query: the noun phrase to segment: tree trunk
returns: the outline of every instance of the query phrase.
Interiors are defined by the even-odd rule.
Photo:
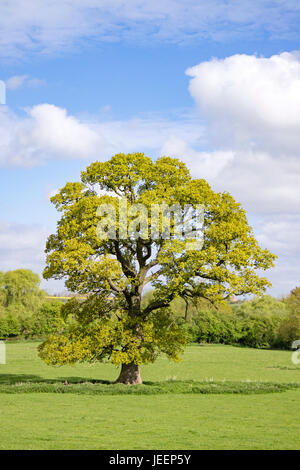
[[[115,383],[122,383],[127,385],[131,385],[142,384],[142,379],[141,379],[139,366],[133,363],[129,363],[131,364],[122,364],[121,371],[119,376]]]
[[[188,321],[188,311],[189,305],[188,300],[184,298],[185,304],[186,304],[185,309],[185,321]]]

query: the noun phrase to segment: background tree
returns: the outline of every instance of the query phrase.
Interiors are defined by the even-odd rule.
[[[260,295],[270,283],[258,275],[255,270],[265,270],[272,266],[275,257],[267,250],[259,247],[248,224],[244,210],[228,193],[215,193],[204,179],[192,179],[184,162],[164,156],[155,162],[141,153],[126,155],[119,153],[106,162],[94,162],[82,173],[81,182],[67,184],[51,200],[62,215],[57,227],[57,233],[50,236],[47,242],[47,265],[44,271],[44,278],[66,279],[66,286],[71,291],[88,295],[83,303],[73,299],[63,306],[64,316],[72,315],[75,321],[67,333],[63,335],[52,335],[39,347],[40,355],[47,363],[56,364],[73,363],[77,361],[101,361],[108,357],[113,363],[122,365],[118,382],[129,384],[142,383],[138,365],[154,361],[160,353],[165,353],[169,358],[177,360],[185,344],[184,330],[173,321],[170,304],[177,296],[186,299],[195,297],[204,298],[215,304],[221,303],[230,296],[252,293]],[[150,215],[152,204],[178,204],[182,208],[187,204],[204,204],[204,234],[202,250],[188,249],[185,240],[176,238],[174,219],[171,224],[170,239],[165,239],[161,232],[156,239],[145,228],[141,236],[137,237],[133,222],[140,219],[132,208],[137,203],[147,207]],[[112,204],[116,211],[116,238],[98,239],[96,227],[103,217],[97,214],[97,208],[103,204]],[[124,228],[124,222],[119,217],[119,203],[122,198],[127,200],[127,217],[126,227],[130,237],[122,239],[120,235]],[[144,307],[141,302],[143,290],[148,284],[155,288],[152,300]],[[137,221],[136,228],[141,226]]]
[[[31,315],[38,309],[45,298],[46,293],[40,289],[40,278],[37,274],[28,269],[16,269],[18,270],[8,271],[4,273],[0,273],[0,304],[5,311],[18,316]]]
[[[297,314],[300,316],[300,287],[295,287],[290,293],[284,300],[285,303],[290,312],[290,313]]]
[[[293,341],[300,339],[300,287],[296,287],[296,288],[292,290],[288,296],[284,299],[284,303],[285,303],[289,312],[288,318],[282,324],[280,330],[280,335],[282,339],[285,344],[291,347]]]
[[[234,308],[235,312],[240,315],[245,317],[248,316],[271,317],[277,315],[283,317],[287,317],[289,311],[287,306],[285,302],[281,300],[276,299],[269,295],[265,295],[263,296],[257,297],[247,301],[242,302],[241,304],[237,304]]]

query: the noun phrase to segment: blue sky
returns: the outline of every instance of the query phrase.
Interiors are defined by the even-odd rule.
[[[143,151],[153,158],[165,154],[184,159],[195,177],[205,177],[217,191],[229,191],[243,204],[259,241],[278,255],[277,267],[268,274],[274,286],[269,292],[280,297],[300,283],[299,250],[300,157],[298,152],[300,141],[300,5],[298,1],[254,1],[138,0],[72,0],[9,0],[2,0],[0,7],[0,79],[6,82],[7,104],[0,107],[0,271],[26,266],[41,274],[44,263],[43,251],[47,235],[55,230],[57,215],[48,198],[67,181],[77,180],[82,169],[95,159],[103,160],[120,151]],[[51,291],[63,290],[61,284],[43,281],[43,286]]]

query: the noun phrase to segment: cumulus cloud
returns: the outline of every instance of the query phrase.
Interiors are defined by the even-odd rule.
[[[7,108],[0,109],[0,163],[4,166],[30,166],[39,164],[48,159],[66,158],[83,158],[94,155],[98,145],[101,141],[101,137],[86,124],[67,114],[66,110],[49,104],[41,104],[27,110],[27,116],[23,118],[18,117]]]
[[[206,152],[197,152],[186,142],[168,142],[168,148],[178,155],[182,151],[187,164],[191,167],[193,174],[207,178],[214,188],[220,191],[229,191],[246,208],[253,223],[254,231],[260,243],[278,255],[276,267],[267,275],[274,285],[273,292],[279,294],[286,293],[299,283],[300,261],[298,246],[300,194],[300,56],[298,52],[290,53],[285,52],[268,58],[244,55],[236,55],[222,59],[213,59],[199,64],[187,70],[187,75],[191,77],[189,90],[197,105],[201,118],[206,122],[210,150]]]
[[[56,155],[63,155],[66,157],[76,157],[81,158],[89,155],[93,155],[99,142],[99,136],[87,125],[68,115],[66,110],[49,104],[42,104],[34,107],[27,111],[33,124],[30,135],[31,140],[39,149],[48,149]]]
[[[104,41],[165,41],[175,43],[190,42],[205,38],[224,41],[225,38],[262,36],[289,38],[299,37],[297,22],[300,12],[299,2],[295,0],[274,0],[273,2],[245,0],[238,2],[229,2],[225,0],[206,0],[199,2],[192,0],[132,0],[128,3],[121,0],[71,0],[17,0],[2,0],[0,6],[0,54],[7,57],[20,56],[29,51],[45,53],[64,50],[88,38],[93,38]]]
[[[107,121],[101,122],[94,120],[84,121],[68,114],[66,110],[50,104],[41,104],[28,109],[26,117],[20,117],[11,112],[7,107],[0,108],[0,166],[32,166],[41,164],[50,159],[105,159],[119,152],[125,152],[147,150],[158,152],[165,141],[175,135],[196,145],[203,139],[203,132],[201,127],[194,117],[185,117],[182,121],[170,120],[155,116],[129,119],[125,121]]]
[[[191,77],[189,88],[191,94],[202,112],[209,121],[211,136],[215,143],[221,145],[233,145],[239,148],[247,148],[265,150],[277,155],[288,153],[298,154],[300,139],[300,57],[299,52],[291,53],[286,52],[269,58],[239,54],[221,60],[213,59],[188,69],[186,73]]]
[[[199,109],[202,119],[206,119],[211,151],[205,154],[196,152],[189,160],[193,169],[199,173],[202,167],[205,174],[218,190],[225,187],[244,203],[249,210],[260,212],[280,212],[285,213],[298,211],[300,200],[299,174],[300,170],[299,148],[300,144],[300,54],[295,52],[276,55],[269,58],[243,55],[235,55],[221,60],[213,59],[188,69],[186,73],[191,77],[189,89]]]

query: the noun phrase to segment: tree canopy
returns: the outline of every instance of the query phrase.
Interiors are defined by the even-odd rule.
[[[28,269],[18,269],[16,270],[8,271],[4,273],[0,273],[0,306],[16,314],[22,315],[29,312],[32,314],[41,304],[45,296],[45,292],[40,289],[40,278],[37,274]]]
[[[285,302],[277,299],[269,295],[263,295],[265,296],[256,297],[250,300],[237,305],[234,308],[236,313],[240,314],[241,316],[245,316],[256,315],[262,317],[270,317],[276,315],[284,317],[288,317],[288,309]]]
[[[220,304],[232,295],[261,294],[271,284],[256,272],[272,267],[276,256],[259,246],[247,221],[245,211],[228,192],[215,193],[205,180],[192,178],[185,164],[178,159],[162,157],[154,161],[140,153],[116,155],[106,162],[94,162],[81,173],[81,182],[67,183],[51,200],[61,214],[56,233],[50,236],[46,244],[47,264],[43,274],[45,278],[65,279],[67,288],[74,292],[88,295],[85,301],[71,300],[62,307],[65,315],[72,315],[74,322],[68,333],[58,336],[51,336],[40,346],[40,356],[49,364],[62,364],[80,361],[99,361],[109,358],[113,363],[122,365],[119,381],[126,383],[141,383],[138,365],[154,361],[160,353],[165,353],[170,359],[178,360],[185,344],[184,330],[174,323],[169,306],[174,298],[203,298],[214,304]],[[200,244],[196,230],[184,228],[178,235],[177,217],[191,217],[186,208],[203,207]],[[146,286],[155,288],[153,298],[145,307],[140,303]],[[163,206],[173,210],[159,215],[153,230],[153,213]],[[165,218],[169,218],[169,227],[165,227]],[[103,230],[99,238],[99,227]]]

